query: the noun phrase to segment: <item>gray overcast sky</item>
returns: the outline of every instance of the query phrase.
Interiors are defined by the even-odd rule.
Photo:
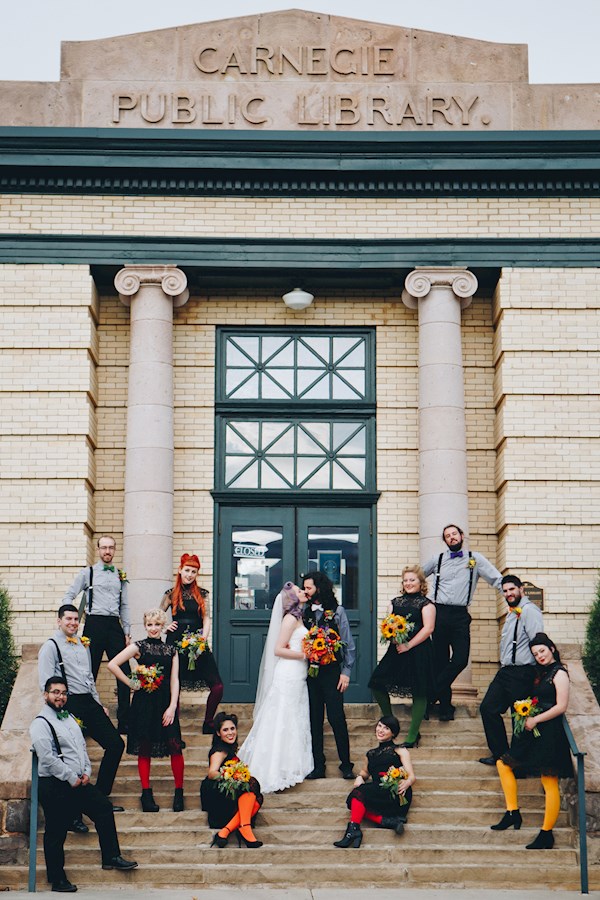
[[[530,81],[536,83],[600,83],[600,0],[421,0],[327,0],[288,2],[284,0],[222,0],[218,4],[204,0],[53,0],[5,0],[0,33],[0,80],[50,81],[59,79],[60,43],[67,40],[87,40],[281,9],[297,8],[506,43],[529,44]]]

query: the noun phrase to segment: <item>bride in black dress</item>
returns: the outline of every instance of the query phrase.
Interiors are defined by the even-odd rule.
[[[214,836],[211,846],[226,847],[230,834],[235,833],[240,847],[242,840],[247,847],[256,848],[262,847],[262,842],[255,839],[252,829],[254,819],[263,802],[260,785],[256,779],[251,777],[249,791],[240,793],[234,798],[221,791],[218,786],[220,770],[226,760],[238,761],[238,720],[236,715],[221,712],[214,718],[215,732],[209,754],[209,768],[207,776],[203,781],[200,788],[201,808],[208,813],[209,827],[220,829]]]
[[[426,710],[428,699],[434,692],[433,655],[431,637],[435,624],[435,605],[426,595],[428,587],[423,570],[417,565],[405,566],[402,573],[403,595],[393,599],[389,605],[388,613],[410,618],[414,627],[407,642],[400,644],[390,643],[387,651],[373,672],[368,685],[384,716],[392,715],[390,694],[403,697],[412,696],[413,700],[410,725],[406,740],[402,746],[411,748],[418,745],[420,737],[419,728]]]
[[[351,814],[344,836],[340,841],[334,842],[334,846],[344,848],[351,846],[358,848],[362,841],[361,822],[366,819],[375,823],[378,827],[392,829],[399,835],[403,832],[412,800],[412,786],[416,780],[412,766],[408,750],[393,743],[400,730],[400,724],[394,715],[381,717],[374,730],[379,745],[367,752],[366,759],[355,781],[354,788],[347,798],[347,804]],[[381,780],[391,766],[405,770],[407,777],[400,781],[398,792],[407,802],[401,806],[398,798],[381,784]]]
[[[211,632],[211,622],[206,606],[207,591],[197,585],[196,580],[200,567],[198,556],[184,553],[180,561],[180,566],[174,587],[165,593],[161,602],[161,609],[171,611],[172,621],[166,628],[166,643],[171,646],[181,640],[185,632],[200,632],[207,641]],[[187,651],[179,650],[179,662],[181,691],[195,691],[209,689],[202,732],[206,734],[212,734],[214,730],[213,719],[223,695],[223,685],[213,653],[208,649],[195,660],[195,668],[190,669]]]
[[[179,660],[176,650],[162,642],[161,637],[166,618],[164,611],[156,609],[144,612],[144,624],[148,638],[132,643],[108,662],[108,668],[117,678],[135,691],[131,704],[128,728],[127,753],[138,756],[138,770],[142,788],[141,803],[143,812],[159,812],[159,807],[154,800],[150,782],[151,759],[169,756],[175,784],[172,810],[178,812],[184,810],[183,783],[184,774],[183,745],[178,717],[179,679]],[[127,677],[120,668],[126,662],[135,657],[138,666],[160,667],[160,683],[156,689],[148,691]]]
[[[496,764],[505,798],[507,811],[501,820],[490,828],[496,831],[503,831],[511,827],[518,831],[521,827],[522,819],[519,808],[515,772],[521,777],[532,775],[540,776],[545,795],[545,810],[542,828],[537,836],[526,848],[531,849],[551,849],[554,845],[553,827],[558,819],[560,808],[559,778],[569,778],[574,775],[569,745],[563,727],[563,715],[566,711],[569,698],[569,677],[554,643],[546,634],[540,632],[528,643],[537,665],[533,690],[540,712],[525,719],[523,732],[513,735],[509,753],[504,755]],[[535,737],[534,729],[540,733]]]

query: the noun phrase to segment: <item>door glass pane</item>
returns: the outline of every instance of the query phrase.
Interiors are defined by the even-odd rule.
[[[348,526],[308,526],[308,571],[324,571],[333,583],[337,599],[346,609],[358,609],[358,541],[359,531],[358,527]]]
[[[232,530],[231,563],[231,598],[232,608],[238,610],[271,609],[284,581],[282,566],[283,532],[281,527],[234,526]]]

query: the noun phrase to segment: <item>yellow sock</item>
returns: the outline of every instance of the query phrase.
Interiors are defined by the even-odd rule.
[[[505,798],[506,806],[507,811],[514,811],[519,808],[518,799],[517,783],[512,769],[499,759],[496,764],[502,787]]]
[[[557,776],[547,776],[541,775],[541,781],[545,794],[545,812],[542,830],[547,831],[551,831],[557,821],[560,810],[560,796],[559,785]]]

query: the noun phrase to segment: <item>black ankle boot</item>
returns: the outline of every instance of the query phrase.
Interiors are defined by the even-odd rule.
[[[175,788],[173,800],[172,808],[174,812],[180,812],[184,810],[184,799],[183,788]]]
[[[351,845],[355,848],[359,848],[362,841],[362,832],[360,824],[349,822],[346,828],[345,834],[341,840],[333,843],[333,845],[340,848],[346,848]]]
[[[160,808],[156,803],[153,797],[153,793],[151,788],[146,789],[142,789],[141,799],[140,797],[143,812],[158,812]]]
[[[401,835],[404,831],[405,821],[399,816],[389,817],[383,816],[378,826],[385,829],[394,830],[397,835]]]
[[[520,830],[522,822],[522,817],[518,809],[513,811],[506,811],[502,819],[494,825],[490,826],[491,830],[500,831],[506,830],[512,827],[516,830]]]
[[[531,844],[526,845],[526,849],[552,849],[554,845],[554,838],[552,830],[540,830],[540,832]]]

